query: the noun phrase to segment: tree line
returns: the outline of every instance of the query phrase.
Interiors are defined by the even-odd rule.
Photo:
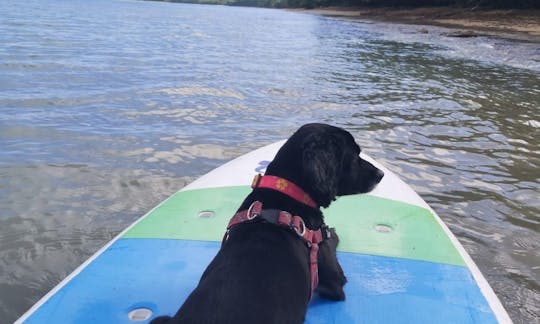
[[[373,7],[411,7],[434,6],[456,6],[468,8],[540,8],[540,0],[156,0],[160,1],[209,4],[217,4],[239,6],[264,7],[275,8],[313,8],[334,6],[351,7],[360,7],[364,6]]]

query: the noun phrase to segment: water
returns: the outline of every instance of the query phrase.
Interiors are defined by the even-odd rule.
[[[534,41],[513,41],[496,38],[454,39],[442,37],[443,28],[427,27],[427,35],[417,26],[339,20],[276,10],[129,1],[3,0],[0,11],[0,323],[13,321],[72,270],[134,220],[193,179],[228,160],[263,145],[287,137],[301,124],[312,121],[328,122],[349,129],[367,153],[375,157],[411,184],[448,224],[481,269],[516,323],[540,322],[540,142],[540,45]]]

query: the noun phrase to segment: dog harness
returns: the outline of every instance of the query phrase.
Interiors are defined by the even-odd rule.
[[[312,298],[314,291],[318,285],[318,252],[319,248],[318,244],[323,240],[323,232],[321,229],[315,230],[311,230],[306,227],[302,218],[298,216],[293,216],[288,212],[280,210],[272,209],[263,210],[261,201],[255,201],[248,209],[236,213],[231,219],[228,225],[222,244],[228,239],[231,228],[246,221],[253,221],[257,219],[261,219],[267,222],[288,228],[293,230],[301,239],[305,241],[310,251],[309,263],[311,278],[311,288],[310,299]],[[330,237],[330,231],[324,231],[325,238]]]

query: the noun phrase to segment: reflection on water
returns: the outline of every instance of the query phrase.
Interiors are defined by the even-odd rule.
[[[539,154],[540,56],[538,44],[483,37],[463,41],[439,36],[445,29],[428,27],[429,33],[418,33],[418,26],[338,20],[273,10],[123,1],[54,1],[46,7],[38,0],[21,2],[9,1],[0,10],[0,149],[0,318],[12,321],[89,256],[138,217],[191,180],[230,159],[268,143],[287,137],[302,123],[320,120],[350,129],[367,153],[378,159],[412,185],[442,217],[480,267],[517,324],[540,321]]]

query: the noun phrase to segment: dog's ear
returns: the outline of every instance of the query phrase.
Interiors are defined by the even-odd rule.
[[[332,201],[336,198],[338,191],[340,175],[341,155],[340,145],[333,136],[326,136],[311,139],[306,142],[306,146],[303,151],[302,161],[304,166],[303,175],[304,179],[309,183],[313,197],[322,207],[328,207]]]

